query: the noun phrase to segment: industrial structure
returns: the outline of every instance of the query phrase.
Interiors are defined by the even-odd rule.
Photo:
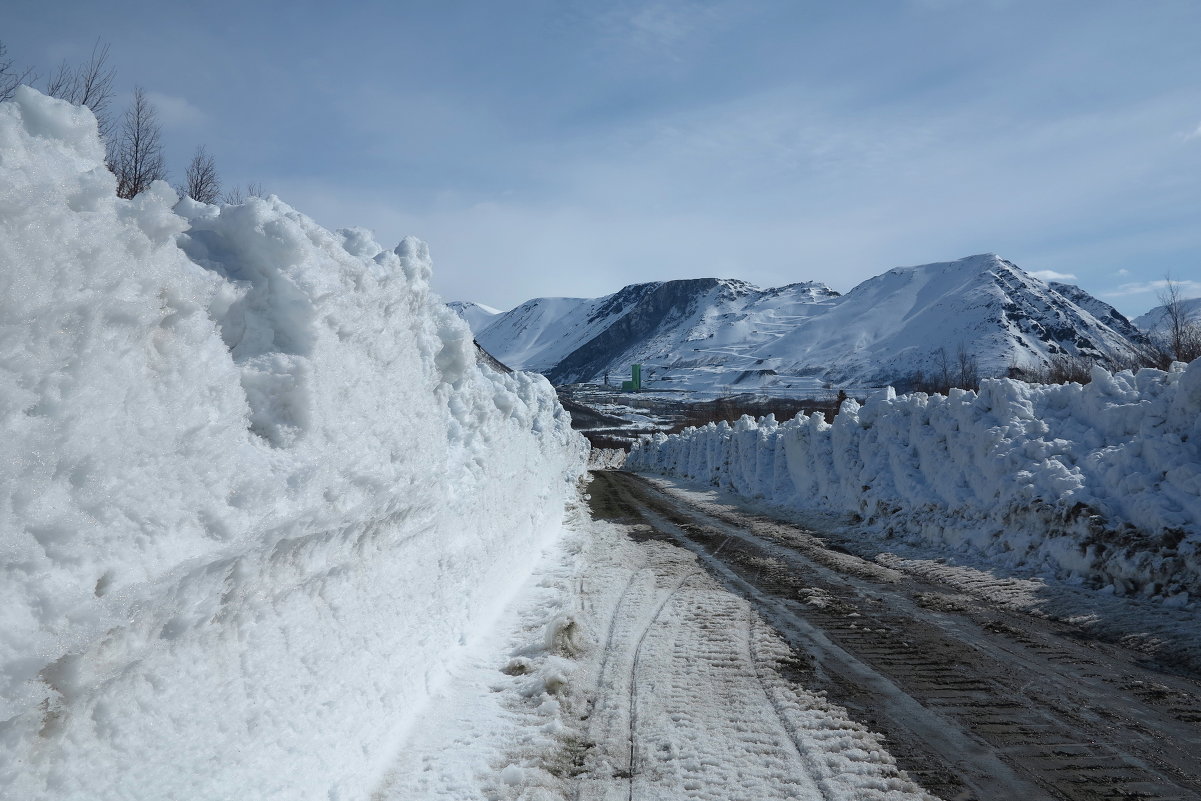
[[[633,364],[631,368],[631,380],[622,382],[622,391],[638,391],[642,389],[641,376],[641,364]]]

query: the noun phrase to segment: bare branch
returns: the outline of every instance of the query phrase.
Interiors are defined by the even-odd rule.
[[[13,59],[7,56],[7,46],[0,41],[0,102],[10,100],[18,86],[32,83],[37,79],[37,75],[32,68],[26,68],[22,70],[15,69]]]
[[[116,124],[110,114],[111,101],[114,95],[113,84],[117,72],[109,63],[109,45],[96,40],[88,61],[73,69],[64,60],[47,80],[46,94],[62,99],[74,104],[88,107],[96,118],[101,138],[108,141]]]
[[[239,205],[243,203],[248,199],[252,197],[263,198],[267,196],[262,184],[258,182],[249,182],[245,188],[235,186],[225,192],[221,199],[224,204],[231,205]]]

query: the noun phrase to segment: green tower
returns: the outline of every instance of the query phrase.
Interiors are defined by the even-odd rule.
[[[622,382],[622,391],[638,391],[642,389],[641,380],[641,364],[633,364],[631,372],[631,380]]]

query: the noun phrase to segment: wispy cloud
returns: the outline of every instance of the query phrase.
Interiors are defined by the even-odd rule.
[[[1077,275],[1070,273],[1062,273],[1051,270],[1031,271],[1029,274],[1044,281],[1054,281],[1077,280]]]
[[[1109,297],[1122,297],[1161,291],[1167,288],[1170,280],[1163,279],[1159,280],[1123,284],[1115,289],[1100,294]],[[1169,283],[1173,283],[1184,297],[1201,297],[1201,281],[1187,280],[1174,280]]]
[[[1199,123],[1196,128],[1189,132],[1182,134],[1181,138],[1186,141],[1197,139],[1201,139],[1201,123]]]
[[[599,21],[608,31],[611,41],[634,49],[644,54],[653,54],[671,59],[678,58],[679,50],[698,40],[703,40],[718,26],[723,14],[722,3],[706,3],[693,0],[658,0],[658,2],[630,6],[620,5],[601,14]]]
[[[148,91],[146,95],[156,109],[160,123],[168,130],[188,130],[193,129],[205,122],[207,118],[205,112],[186,99],[181,97],[154,91]]]

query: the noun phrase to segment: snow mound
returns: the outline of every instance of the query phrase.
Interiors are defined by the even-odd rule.
[[[1031,385],[1005,379],[985,380],[979,393],[954,389],[948,397],[919,393],[897,397],[890,391],[862,405],[849,399],[830,425],[819,414],[778,424],[773,417],[708,426],[635,444],[624,468],[658,472],[712,483],[743,495],[798,509],[849,514],[871,533],[930,541],[946,551],[968,550],[1005,565],[1022,566],[1121,593],[1138,592],[1180,604],[1201,596],[1201,387],[1201,361],[1165,372],[1150,369],[1112,374],[1095,367],[1091,384]]]
[[[585,464],[587,443],[573,431],[545,378],[478,367],[470,329],[430,291],[427,246],[412,238],[387,251],[359,228],[331,233],[276,198],[223,207],[180,201],[164,182],[129,202],[117,199],[91,113],[22,87],[0,110],[0,528],[0,796],[15,798],[363,798],[393,756],[407,723],[465,644],[520,582],[541,544],[558,533],[562,511]]]

